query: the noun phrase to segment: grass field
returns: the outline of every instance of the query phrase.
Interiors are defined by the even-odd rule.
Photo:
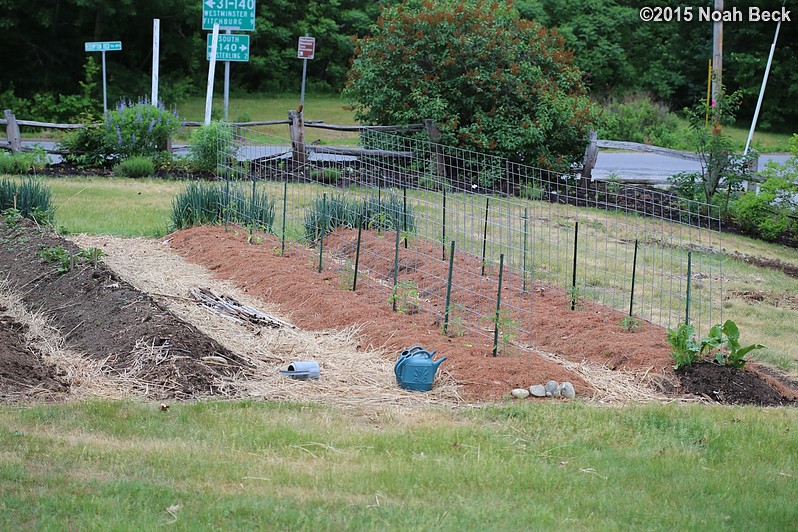
[[[580,530],[789,530],[798,522],[794,495],[798,473],[798,410],[672,405],[634,406],[614,410],[580,403],[501,405],[457,411],[434,409],[408,411],[335,408],[313,405],[260,402],[212,402],[175,404],[165,413],[157,405],[96,400],[78,404],[0,407],[0,529],[148,530],[172,525],[182,530],[218,529],[321,530],[540,530],[563,527]]]

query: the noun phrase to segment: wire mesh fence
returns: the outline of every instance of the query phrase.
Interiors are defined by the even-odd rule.
[[[573,320],[580,320],[579,311],[596,304],[615,309],[619,318],[629,316],[672,328],[687,321],[703,332],[722,320],[723,284],[719,211],[710,205],[681,199],[661,190],[579,179],[578,174],[559,174],[485,154],[441,145],[421,139],[364,130],[359,148],[341,149],[300,143],[235,126],[231,139],[219,145],[220,217],[254,231],[265,231],[279,253],[307,253],[313,269],[338,271],[340,289],[354,289],[382,300],[398,312],[430,314],[448,335],[471,329],[493,339],[495,350],[500,344],[534,337],[536,320],[543,319],[541,303],[560,304],[574,311]]]

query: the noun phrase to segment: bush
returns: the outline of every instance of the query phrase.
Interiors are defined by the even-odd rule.
[[[783,164],[770,162],[760,174],[764,179],[757,192],[747,192],[731,203],[731,213],[732,219],[746,229],[753,232],[766,240],[777,240],[784,235],[798,233],[798,222],[795,217],[798,210],[798,135],[794,135],[790,145],[794,155]]]
[[[41,148],[31,152],[20,152],[16,153],[0,152],[0,174],[21,174],[33,171],[41,170],[47,165],[46,152]]]
[[[193,226],[218,224],[226,220],[266,231],[272,231],[274,219],[274,204],[265,192],[255,192],[254,197],[250,188],[237,183],[215,183],[193,182],[188,184],[185,190],[177,195],[172,202],[172,227],[176,230]]]
[[[30,218],[42,224],[48,224],[52,222],[54,212],[51,189],[39,179],[30,177],[21,182],[12,181],[7,179],[0,180],[0,212],[10,209],[15,209],[24,217]]]
[[[599,133],[599,138],[635,142],[673,148],[684,148],[683,136],[679,134],[680,125],[677,116],[669,110],[666,105],[655,101],[649,96],[645,94],[635,94],[622,99],[611,99],[604,104],[604,124]]]
[[[124,100],[117,105],[116,109],[107,114],[103,123],[104,139],[107,157],[123,159],[135,156],[145,156],[154,157],[161,151],[165,151],[170,137],[181,127],[179,119],[161,106],[151,105],[147,99],[141,99],[138,103],[129,102]]]
[[[192,162],[197,170],[208,172],[216,172],[220,161],[226,161],[234,155],[234,145],[233,132],[230,126],[220,122],[212,122],[208,125],[199,127],[192,133],[190,141],[190,151]]]
[[[60,143],[60,148],[69,152],[65,157],[65,160],[81,168],[101,166],[107,163],[110,154],[110,150],[106,145],[104,130],[99,123],[92,123],[88,120],[83,120],[84,127],[69,132],[64,135]]]
[[[130,178],[143,178],[152,176],[155,172],[155,166],[152,160],[146,157],[138,156],[129,158],[114,166],[113,170],[115,175]]]
[[[370,36],[358,39],[344,97],[354,104],[356,119],[364,124],[411,124],[432,118],[441,133],[440,143],[472,150],[485,151],[527,164],[563,170],[582,160],[589,132],[597,126],[600,111],[589,98],[582,74],[558,33],[522,17],[512,3],[450,0],[434,1],[405,0],[401,3],[386,3]]]
[[[337,184],[341,174],[341,171],[335,168],[324,168],[320,170],[312,170],[310,174],[312,180],[332,185]]]

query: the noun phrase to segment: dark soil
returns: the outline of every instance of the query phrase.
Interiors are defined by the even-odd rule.
[[[59,378],[54,367],[44,363],[41,356],[30,348],[25,337],[26,327],[14,321],[5,314],[6,309],[0,305],[0,400],[5,401],[46,397],[50,398],[62,394],[68,390],[68,386]]]
[[[247,364],[241,357],[229,351],[193,327],[157,305],[148,295],[134,288],[100,263],[95,268],[92,258],[77,256],[79,248],[55,234],[24,220],[10,227],[5,223],[0,224],[0,277],[8,276],[11,290],[22,295],[25,306],[33,312],[44,312],[64,335],[69,347],[96,361],[101,361],[108,374],[132,376],[146,384],[152,398],[186,398],[226,393],[221,379],[247,370]],[[58,271],[58,262],[47,262],[41,255],[41,251],[62,249],[73,256],[73,267],[66,274]],[[3,342],[0,346],[0,360],[5,368],[12,367],[8,361],[22,356],[17,349]],[[223,357],[228,365],[209,364],[202,360],[208,356]],[[25,381],[7,374],[8,381]],[[14,330],[11,325],[3,325],[3,331]]]
[[[710,399],[725,404],[748,404],[762,406],[773,406],[796,405],[796,401],[782,395],[777,389],[754,372],[708,362],[682,368],[677,371],[683,385],[690,393]]]

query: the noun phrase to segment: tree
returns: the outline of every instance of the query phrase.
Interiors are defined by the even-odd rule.
[[[535,22],[522,19],[516,9],[504,2],[439,0],[407,0],[399,5],[385,7],[370,35],[356,40],[355,55],[343,95],[355,105],[356,119],[367,124],[400,124],[417,123],[423,119],[433,119],[441,131],[441,142],[477,150],[487,150],[515,161],[563,170],[582,158],[589,130],[596,127],[599,112],[588,97],[580,70],[574,66],[571,52],[565,49],[562,38]]]

